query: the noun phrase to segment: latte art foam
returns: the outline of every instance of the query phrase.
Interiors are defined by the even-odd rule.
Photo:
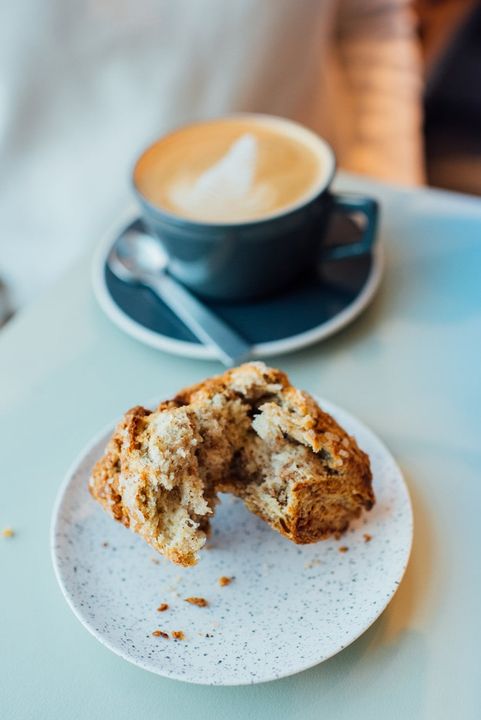
[[[218,220],[229,221],[233,216],[240,217],[245,215],[255,217],[267,212],[275,203],[276,190],[273,184],[256,181],[256,170],[258,158],[258,140],[251,134],[245,134],[235,141],[221,159],[202,173],[198,178],[189,178],[179,179],[167,192],[173,207],[183,215],[196,218],[214,218]]]
[[[137,188],[146,199],[160,209],[181,218],[208,223],[236,223],[253,221],[269,217],[290,209],[311,196],[326,183],[333,164],[332,156],[324,143],[307,130],[289,121],[261,116],[239,116],[201,123],[183,128],[165,137],[153,146],[140,158],[134,173],[134,181]]]

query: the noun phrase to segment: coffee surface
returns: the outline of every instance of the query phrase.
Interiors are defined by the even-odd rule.
[[[171,133],[153,146],[140,158],[134,173],[134,181],[141,194],[152,204],[174,215],[203,222],[224,223],[256,220],[283,212],[295,206],[325,183],[329,167],[325,156],[309,132],[298,126],[266,119],[228,118],[190,126]]]

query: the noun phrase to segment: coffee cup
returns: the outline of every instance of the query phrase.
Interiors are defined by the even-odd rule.
[[[249,299],[281,291],[310,271],[322,260],[339,260],[371,251],[375,238],[378,211],[376,201],[369,197],[333,193],[330,189],[336,167],[334,153],[326,141],[298,123],[272,116],[253,114],[239,114],[188,125],[166,135],[149,147],[138,159],[133,172],[133,185],[141,210],[140,221],[146,232],[156,237],[167,253],[169,273],[199,295],[224,300]],[[338,212],[364,218],[361,237],[354,243],[325,247],[327,227],[332,214]]]

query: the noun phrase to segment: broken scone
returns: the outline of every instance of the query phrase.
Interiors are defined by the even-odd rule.
[[[94,468],[90,483],[90,492],[113,517],[142,536],[151,546],[174,562],[187,566],[196,564],[198,552],[205,543],[218,492],[229,492],[242,498],[248,508],[295,543],[311,543],[346,530],[351,520],[359,516],[363,508],[369,510],[374,504],[369,459],[352,438],[307,394],[292,387],[286,375],[259,362],[251,362],[184,390],[152,411],[138,406],[128,411],[117,427],[102,457]]]

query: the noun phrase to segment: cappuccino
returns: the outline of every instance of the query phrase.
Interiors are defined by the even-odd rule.
[[[202,223],[225,224],[257,221],[283,214],[301,205],[322,191],[329,181],[334,168],[333,156],[327,145],[310,131],[290,121],[262,116],[239,115],[200,123],[182,128],[164,137],[145,152],[137,163],[134,173],[134,182],[141,195],[160,210],[175,216]]]

